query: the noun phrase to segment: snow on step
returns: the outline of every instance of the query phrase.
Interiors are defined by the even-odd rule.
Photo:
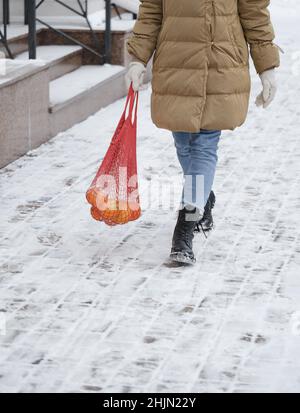
[[[138,0],[115,0],[114,2],[116,5],[121,7],[127,10],[136,14],[138,13],[140,1]]]
[[[41,46],[37,47],[37,60],[40,60],[49,63],[57,60],[81,50],[81,46],[61,46],[52,45],[48,46]],[[16,57],[17,60],[21,60],[23,61],[28,60],[28,53],[27,51],[20,54]]]
[[[114,75],[124,70],[124,66],[111,65],[107,64],[102,66],[89,65],[83,66],[76,70],[60,78],[50,82],[50,107],[64,102],[90,89]]]

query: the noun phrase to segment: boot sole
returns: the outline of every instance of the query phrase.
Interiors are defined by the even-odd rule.
[[[193,265],[196,263],[196,259],[194,258],[187,257],[185,254],[178,252],[180,253],[171,253],[170,256],[170,260],[174,262],[176,262],[182,264],[189,265]]]

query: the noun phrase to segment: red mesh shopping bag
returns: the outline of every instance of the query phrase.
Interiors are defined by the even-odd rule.
[[[140,218],[141,212],[138,189],[137,168],[136,143],[137,117],[138,97],[138,92],[135,93],[131,85],[128,94],[124,111],[115,132],[108,150],[100,167],[86,195],[87,201],[92,205],[91,212],[92,217],[98,221],[102,221],[108,225],[112,226],[120,224],[125,224]]]

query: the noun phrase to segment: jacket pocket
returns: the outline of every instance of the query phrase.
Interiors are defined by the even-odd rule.
[[[232,22],[231,24],[228,25],[228,31],[233,49],[236,57],[237,62],[242,64],[245,63],[240,49],[237,42],[235,33]]]

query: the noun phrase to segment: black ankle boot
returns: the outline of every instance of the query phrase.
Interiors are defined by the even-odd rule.
[[[174,232],[172,244],[172,248],[170,258],[173,262],[174,261],[185,264],[194,264],[196,261],[193,250],[193,241],[195,228],[199,219],[199,212],[196,208],[193,210],[189,210],[185,208],[179,211],[177,223]]]
[[[203,217],[200,219],[195,228],[195,232],[199,232],[203,231],[204,232],[208,232],[212,230],[214,226],[213,216],[212,215],[212,211],[214,207],[216,202],[216,198],[214,193],[215,192],[211,191],[209,198],[205,207]]]

